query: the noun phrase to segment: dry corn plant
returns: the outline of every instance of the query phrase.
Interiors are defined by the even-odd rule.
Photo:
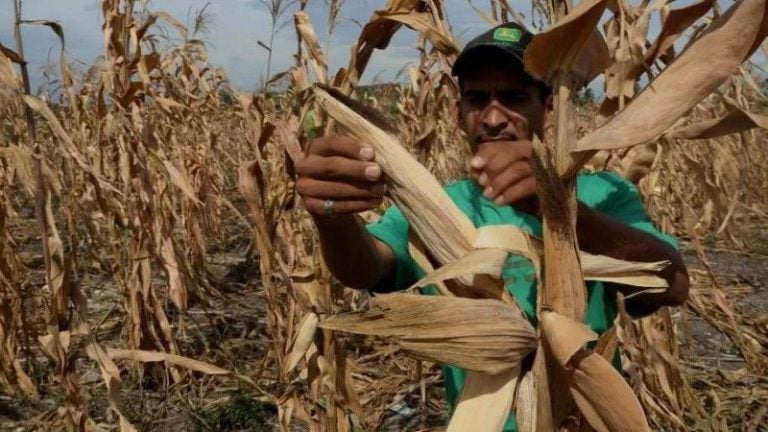
[[[386,424],[388,408],[417,394],[420,412],[444,409],[428,390],[438,381],[435,363],[457,364],[471,372],[448,430],[497,430],[513,408],[522,430],[552,430],[558,427],[604,430],[728,430],[738,423],[757,431],[765,388],[721,389],[710,372],[691,386],[691,367],[679,362],[677,321],[667,309],[637,322],[623,314],[590,352],[584,345],[597,337],[582,327],[584,280],[621,281],[658,290],[664,282],[650,274],[664,263],[628,263],[578,252],[573,231],[573,176],[587,160],[589,169],[614,169],[637,183],[653,216],[664,229],[689,239],[705,270],[694,270],[690,309],[731,340],[751,373],[760,377],[766,367],[766,323],[733,305],[710,265],[702,239],[712,235],[744,250],[754,246],[747,229],[767,222],[764,95],[745,61],[766,36],[765,0],[741,0],[722,13],[715,2],[703,1],[679,8],[663,0],[629,4],[625,1],[533,2],[533,21],[554,23],[537,36],[525,60],[530,72],[555,84],[557,130],[538,147],[538,172],[546,230],[540,240],[509,227],[476,229],[442,191],[439,183],[460,176],[469,150],[450,114],[459,89],[448,71],[459,50],[440,0],[390,0],[366,22],[345,69],[329,72],[327,58],[302,0],[293,19],[297,40],[296,66],[269,78],[268,85],[287,76],[291,82],[286,91],[253,95],[228,92],[224,73],[210,65],[197,32],[165,13],[146,10],[146,2],[103,0],[104,60],[79,77],[70,70],[61,49],[61,91],[56,100],[31,97],[20,36],[16,47],[0,46],[0,353],[0,386],[3,392],[39,396],[42,354],[51,359],[50,377],[63,397],[61,407],[34,420],[38,429],[100,430],[89,414],[87,392],[78,385],[85,355],[93,360],[106,384],[111,421],[125,431],[135,430],[126,413],[125,383],[117,362],[149,363],[157,366],[133,369],[143,381],[159,387],[183,382],[205,393],[198,373],[235,378],[278,409],[276,423],[283,431],[303,425],[312,430],[374,430]],[[323,265],[313,225],[294,194],[293,168],[314,136],[347,130],[376,146],[377,159],[389,176],[389,198],[404,211],[413,229],[411,253],[429,274],[417,287],[435,283],[442,296],[422,297],[407,293],[372,298],[337,285]],[[194,358],[190,333],[200,331],[191,308],[217,309],[232,296],[212,273],[211,259],[242,220],[234,193],[238,185],[250,215],[254,246],[246,265],[258,266],[264,310],[263,356],[232,364],[241,374]],[[376,49],[384,49],[403,26],[418,32],[418,63],[407,70],[407,85],[367,89],[359,82]],[[540,272],[540,329],[532,329],[499,281],[501,263],[509,253],[529,255]],[[603,74],[606,99],[596,111],[577,115],[573,100],[581,86]],[[504,0],[473,6],[488,22],[527,21]],[[44,273],[28,267],[20,227],[33,227]],[[607,362],[620,346],[628,384]],[[23,21],[19,8],[18,25],[46,25],[64,39],[64,29],[50,21]],[[116,310],[100,310],[94,305],[105,293],[118,299]],[[648,30],[652,15],[661,16],[662,34],[649,41]],[[93,290],[94,273],[114,282],[105,290]],[[395,132],[379,111],[393,114],[401,126]],[[532,371],[522,367],[520,359],[535,351]],[[327,20],[337,22],[341,2],[334,2]],[[740,418],[746,407],[757,408],[748,423]],[[119,341],[108,340],[106,327],[122,334]],[[377,335],[378,339],[349,336],[347,332]],[[609,11],[602,32],[595,24]],[[34,205],[35,223],[26,216]]]
[[[30,95],[20,35],[16,49],[2,48],[4,110],[8,111],[10,139],[3,148],[3,198],[9,190],[26,191],[36,202],[47,274],[44,289],[50,294],[48,323],[41,322],[39,314],[30,317],[19,303],[19,282],[25,274],[8,254],[14,246],[6,227],[6,217],[13,217],[13,204],[3,209],[3,341],[9,355],[3,358],[3,384],[17,384],[27,395],[36,392],[16,359],[20,337],[28,332],[40,338],[40,349],[56,361],[56,378],[63,387],[67,403],[60,408],[67,427],[79,430],[95,427],[87,415],[75,377],[75,361],[82,347],[101,369],[109,394],[109,407],[118,414],[122,430],[134,430],[121,413],[119,384],[122,378],[113,360],[125,359],[143,362],[164,362],[172,368],[155,368],[154,379],[181,382],[185,368],[215,375],[230,372],[179,356],[176,329],[184,335],[183,317],[190,303],[205,304],[219,293],[207,268],[210,239],[221,232],[221,213],[236,211],[222,194],[226,182],[234,182],[234,168],[243,149],[230,139],[219,141],[233,121],[222,112],[219,92],[225,79],[221,71],[208,66],[204,44],[176,20],[163,12],[140,14],[134,1],[103,1],[105,63],[94,67],[77,88],[64,56],[64,30],[54,21],[21,21],[17,2],[17,25],[43,24],[53,29],[61,40],[62,100],[56,105]],[[123,297],[127,350],[102,348],[90,330],[86,298],[81,286],[81,275],[101,269],[111,274]],[[181,34],[183,42],[172,44],[163,54],[156,50],[161,34],[152,32],[158,19],[166,22]],[[168,317],[165,298],[173,302],[178,317]],[[11,61],[20,64],[21,79],[13,68]],[[57,225],[66,227],[65,234],[60,234]]]

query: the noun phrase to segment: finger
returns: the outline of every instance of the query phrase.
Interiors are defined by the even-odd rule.
[[[513,204],[521,200],[536,195],[536,180],[532,177],[527,177],[519,181],[508,188],[493,201],[498,205]]]
[[[319,216],[326,216],[358,213],[378,207],[382,202],[381,198],[376,199],[360,200],[333,201],[333,214],[328,214],[325,207],[325,200],[309,197],[305,197],[303,201],[307,209],[311,214]]]
[[[320,156],[332,157],[333,156],[341,156],[353,159],[368,161],[373,160],[374,156],[374,152],[372,147],[355,138],[348,136],[341,135],[335,136],[324,137],[314,140],[310,145],[310,153]]]
[[[484,172],[480,172],[480,173],[474,176],[474,177],[479,185],[484,188],[489,186],[489,179],[488,175]]]
[[[504,170],[492,177],[489,176],[487,183],[485,186],[496,192],[490,199],[495,199],[497,195],[504,191],[517,182],[529,176],[532,176],[532,170],[530,164],[526,161],[518,161],[510,165]]]
[[[530,157],[530,152],[526,147],[525,142],[521,141],[520,142],[510,143],[506,147],[497,150],[493,157],[488,159],[483,168],[483,171],[487,172],[490,176],[494,176],[507,169],[512,164],[521,161],[528,161]]]
[[[491,160],[495,159],[499,143],[493,142],[488,142],[480,145],[473,156],[470,161],[470,168],[476,170],[481,170],[485,168],[487,163]]]
[[[469,176],[478,184],[483,188],[487,187],[489,183],[489,178],[487,174],[481,170],[474,170],[474,169],[469,172]]]
[[[483,170],[490,173],[494,173],[504,169],[508,165],[509,161],[514,161],[528,159],[532,151],[532,144],[526,140],[520,140],[518,141],[507,141],[487,142],[480,145],[469,163],[470,170]]]
[[[329,181],[319,180],[307,177],[302,177],[297,180],[296,186],[297,191],[301,196],[321,199],[344,200],[360,200],[382,198],[386,191],[386,184],[382,182],[370,183],[372,182],[358,182],[354,181],[348,182]]]
[[[315,155],[310,155],[303,159],[300,163],[296,165],[296,171],[299,176],[325,180],[377,181],[382,178],[382,173],[381,169],[377,164],[369,162],[364,162],[340,156],[326,157]]]

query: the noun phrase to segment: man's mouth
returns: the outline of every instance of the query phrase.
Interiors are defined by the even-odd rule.
[[[518,139],[516,135],[504,135],[506,136],[492,137],[479,137],[475,139],[476,144],[480,145],[486,143],[490,142],[511,141],[517,141]]]

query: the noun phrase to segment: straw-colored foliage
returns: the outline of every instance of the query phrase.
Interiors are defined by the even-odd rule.
[[[441,188],[445,182],[463,176],[469,148],[451,115],[460,90],[449,69],[460,49],[443,0],[388,0],[363,24],[345,69],[330,71],[326,51],[333,27],[343,22],[345,2],[330,0],[326,42],[313,25],[305,0],[268,2],[275,26],[292,13],[298,48],[292,68],[264,79],[261,93],[233,91],[223,71],[208,62],[204,33],[206,8],[182,22],[145,1],[101,0],[103,58],[84,72],[74,72],[66,56],[66,29],[51,20],[24,21],[21,1],[15,0],[15,40],[0,40],[0,391],[19,406],[30,430],[150,430],[166,423],[199,430],[235,430],[203,413],[236,400],[235,390],[275,412],[260,420],[287,431],[297,427],[328,431],[417,429],[440,425],[452,431],[498,431],[512,409],[522,430],[759,430],[768,420],[768,332],[765,301],[755,309],[740,305],[743,282],[735,289],[718,274],[712,244],[753,259],[768,253],[763,227],[768,223],[768,118],[764,71],[749,61],[757,50],[766,50],[766,0],[743,0],[727,5],[707,0],[681,6],[666,0],[636,2],[600,0],[533,2],[531,10],[515,11],[507,0],[469,3],[490,24],[513,19],[539,31],[524,59],[530,73],[554,84],[553,128],[536,142],[535,164],[544,223],[541,240],[511,226],[475,228]],[[405,293],[374,296],[340,286],[323,265],[314,227],[294,189],[294,168],[315,136],[346,132],[370,142],[387,178],[387,203],[399,205],[413,230],[409,250],[428,274]],[[683,312],[666,309],[634,322],[623,310],[611,329],[599,337],[584,327],[587,279],[630,284],[655,293],[667,287],[654,273],[668,264],[628,262],[580,252],[574,228],[575,174],[580,169],[617,171],[636,184],[655,223],[680,238],[691,259],[692,292]],[[418,63],[406,68],[402,84],[363,87],[366,66],[397,32],[418,32]],[[31,26],[58,35],[58,85],[31,93],[21,28]],[[509,254],[521,254],[533,260],[539,283],[539,329],[534,329],[502,285],[501,268]],[[717,370],[702,357],[687,327],[705,324],[731,347],[739,368]],[[455,364],[468,370],[464,389],[450,420],[439,392],[439,364]],[[600,103],[580,101],[588,83],[604,90]],[[439,296],[420,296],[413,291],[435,284]],[[163,394],[162,405],[144,402],[147,394]],[[624,374],[611,365],[618,349]],[[657,35],[650,30],[656,17],[662,23]]]

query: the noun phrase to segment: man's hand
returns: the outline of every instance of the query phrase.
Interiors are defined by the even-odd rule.
[[[296,165],[297,177],[297,190],[310,214],[317,220],[336,215],[348,215],[375,208],[381,204],[386,188],[380,166],[373,162],[374,152],[372,147],[348,136],[330,136],[317,139],[311,142],[308,155]],[[332,213],[329,212],[325,205],[328,200],[332,201]]]
[[[479,145],[477,150],[470,162],[470,175],[484,190],[484,196],[499,205],[512,205],[519,210],[532,214],[538,214],[538,207],[536,197],[536,181],[530,165],[530,160],[533,150],[533,144],[527,140],[519,140],[517,141],[488,141]]]
[[[366,229],[362,219],[353,214],[377,207],[382,201],[386,188],[380,166],[373,162],[374,156],[373,148],[348,136],[330,136],[314,140],[310,145],[308,153],[296,166],[297,176],[297,189],[306,207],[314,219],[318,230],[323,257],[334,276],[347,286],[360,289],[369,289],[384,278],[393,278],[396,257],[390,247],[374,238]],[[325,201],[332,201],[332,215],[327,210]]]

